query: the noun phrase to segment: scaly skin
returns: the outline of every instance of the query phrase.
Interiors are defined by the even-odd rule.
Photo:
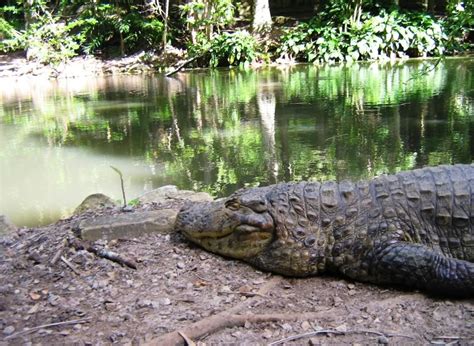
[[[426,168],[376,178],[372,180],[353,183],[348,181],[319,183],[315,182],[285,183],[265,187],[240,190],[224,200],[209,203],[189,204],[178,213],[175,229],[182,232],[187,238],[212,252],[246,261],[261,269],[289,276],[308,276],[326,272],[343,274],[355,280],[384,284],[394,284],[423,289],[438,294],[474,297],[474,209],[474,165],[457,165]]]

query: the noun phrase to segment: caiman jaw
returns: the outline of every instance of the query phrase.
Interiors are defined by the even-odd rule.
[[[265,212],[256,212],[250,208],[241,205],[238,209],[231,209],[223,202],[212,202],[210,203],[196,203],[189,206],[185,206],[178,215],[175,226],[175,229],[182,232],[186,238],[208,250],[225,256],[242,259],[250,258],[257,255],[272,241],[274,228],[273,220],[269,213]]]

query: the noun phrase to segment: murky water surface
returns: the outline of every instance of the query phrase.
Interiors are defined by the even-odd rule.
[[[121,199],[119,176],[109,166],[118,167],[124,174],[126,192],[130,199],[159,186],[173,183],[183,189],[205,190],[216,196],[224,196],[243,186],[255,186],[290,180],[357,179],[429,165],[473,162],[474,151],[474,59],[454,59],[443,61],[415,61],[392,64],[358,64],[349,66],[264,68],[254,71],[232,69],[179,73],[174,78],[133,76],[79,79],[51,82],[0,82],[0,214],[5,214],[17,225],[44,225],[67,215],[90,193],[102,192],[116,199]]]

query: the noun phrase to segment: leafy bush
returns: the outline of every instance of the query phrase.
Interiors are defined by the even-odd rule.
[[[467,1],[463,2],[453,1],[448,1],[447,12],[448,12],[442,23],[448,36],[447,45],[448,50],[455,52],[459,51],[463,51],[469,48],[469,45],[466,41],[470,29],[474,28],[474,1]]]
[[[84,8],[79,17],[73,22],[76,28],[76,34],[79,41],[83,42],[85,52],[89,54],[95,53],[109,45],[116,44],[121,41],[129,52],[135,50],[146,45],[151,46],[159,44],[164,26],[162,21],[152,17],[146,17],[142,15],[133,7],[129,12],[109,4],[101,4],[93,7],[91,6]]]
[[[18,50],[24,47],[24,42],[23,37],[20,32],[15,29],[9,22],[4,19],[0,17],[0,51],[5,52],[13,51]]]
[[[360,22],[349,19],[344,20],[341,24],[334,27],[320,20],[314,19],[307,23],[300,24],[295,28],[290,29],[282,38],[282,44],[279,50],[280,55],[285,55],[293,59],[311,62],[327,62],[363,60],[367,59],[380,60],[396,57],[442,55],[446,48],[447,36],[441,22],[424,13],[402,13],[396,10],[388,12],[382,9],[378,15],[372,15],[368,13],[362,13]]]
[[[209,51],[210,55],[210,65],[214,67],[226,62],[230,65],[247,65],[253,62],[257,57],[257,44],[255,39],[251,34],[246,31],[239,31],[232,33],[225,32],[218,35],[214,36],[210,43],[210,47]]]
[[[17,7],[13,6],[4,6],[0,8],[0,52],[6,52],[18,50],[24,48],[24,42],[22,34],[17,28],[19,26],[18,22],[18,18],[20,15],[20,11]]]

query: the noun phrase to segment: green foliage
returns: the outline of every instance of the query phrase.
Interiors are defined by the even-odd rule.
[[[195,1],[190,1],[180,6],[181,11],[187,25],[192,31],[198,32],[201,30],[207,31],[207,36],[209,39],[212,35],[212,31],[211,27],[215,27],[219,32],[222,28],[231,24],[234,22],[234,14],[235,8],[231,0],[193,0]]]
[[[148,18],[142,15],[138,12],[138,8],[132,6],[130,10],[126,10],[109,4],[100,4],[96,6],[91,5],[83,10],[78,18],[75,22],[77,29],[77,35],[83,44],[83,50],[89,54],[95,53],[109,45],[118,44],[122,39],[127,51],[132,51],[147,46],[154,46],[159,44],[163,30],[163,22],[153,17]]]
[[[469,46],[466,40],[470,29],[474,29],[474,1],[470,0],[460,2],[457,0],[449,0],[447,7],[447,15],[443,20],[443,25],[447,33],[448,37],[447,45],[449,50],[454,52],[463,51],[469,48]]]
[[[376,15],[362,12],[360,21],[355,21],[351,18],[342,21],[340,25],[333,27],[328,22],[324,22],[318,19],[314,19],[307,23],[300,24],[295,28],[289,29],[283,37],[279,53],[297,60],[312,62],[324,62],[370,60],[381,60],[398,57],[417,56],[440,55],[446,50],[447,36],[440,21],[425,13],[403,13],[396,10],[389,12],[382,10]]]
[[[9,22],[4,19],[0,17],[0,52],[5,52],[14,51],[23,48],[23,39],[21,33],[16,30]]]
[[[189,57],[209,52],[210,66],[247,64],[257,57],[269,59],[274,50],[268,49],[268,45],[257,45],[246,31],[235,31],[236,11],[242,16],[249,11],[249,2],[234,2],[230,0],[189,0],[180,2],[179,11],[163,12],[164,1],[147,1],[64,0],[52,1],[48,0],[16,1],[10,0],[7,6],[0,6],[0,51],[6,52],[22,49],[27,50],[30,58],[55,64],[68,59],[79,53],[93,54],[114,53],[132,53],[142,49],[153,49],[163,44],[165,32],[172,33],[171,40],[175,46],[187,46]],[[383,60],[396,58],[436,56],[461,52],[474,46],[468,44],[470,32],[474,26],[474,0],[448,0],[444,9],[445,17],[435,17],[427,12],[403,11],[392,1],[356,0],[322,0],[318,2],[317,17],[287,30],[272,43],[278,54],[295,60],[320,63],[325,62],[368,60]]]
[[[57,64],[70,58],[76,55],[79,48],[79,43],[73,35],[70,34],[75,25],[67,25],[61,22],[58,22],[53,18],[42,17],[41,20],[35,23],[23,34],[25,47],[27,51],[28,58],[34,60],[44,63]]]
[[[255,38],[246,31],[239,31],[232,33],[225,32],[215,36],[211,41],[209,51],[211,56],[210,61],[210,65],[214,67],[221,65],[225,62],[229,65],[242,65],[247,66],[255,60],[257,56],[257,46]]]

